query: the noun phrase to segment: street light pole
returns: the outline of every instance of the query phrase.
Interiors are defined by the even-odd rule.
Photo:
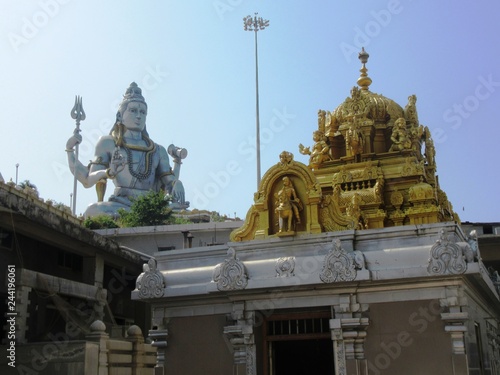
[[[264,29],[269,26],[269,21],[257,16],[257,12],[253,18],[250,15],[243,18],[244,22],[244,31],[254,31],[255,35],[255,52],[256,86],[256,143],[257,165],[257,189],[258,191],[261,179],[260,145],[260,133],[259,110],[259,101],[258,78],[258,53],[257,32]]]

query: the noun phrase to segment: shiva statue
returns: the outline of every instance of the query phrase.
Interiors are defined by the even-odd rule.
[[[141,90],[134,81],[127,90],[119,107],[116,116],[116,121],[109,135],[101,136],[96,144],[94,157],[88,166],[83,165],[75,156],[74,147],[83,141],[81,135],[77,132],[67,140],[66,148],[70,170],[86,189],[96,184],[98,202],[89,205],[84,214],[85,218],[104,214],[116,217],[120,208],[129,210],[133,199],[150,191],[164,191],[167,197],[172,200],[171,206],[174,210],[188,208],[190,203],[185,201],[184,188],[179,179],[181,160],[187,156],[187,150],[170,145],[167,150],[162,146],[152,141],[146,129],[147,105]],[[108,179],[112,180],[115,186],[114,192],[105,203],[103,200]],[[172,156],[174,168],[171,168],[168,155]]]

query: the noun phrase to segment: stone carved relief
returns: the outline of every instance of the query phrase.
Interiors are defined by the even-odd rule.
[[[165,280],[163,275],[157,268],[157,262],[155,258],[151,258],[148,263],[143,265],[143,272],[138,277],[136,281],[136,288],[139,292],[139,298],[158,298],[163,296],[166,285]]]
[[[488,343],[491,361],[493,366],[491,367],[494,369],[500,370],[500,329],[487,320],[486,319],[486,324]]]
[[[341,375],[347,375],[347,369],[345,352],[345,348],[342,329],[340,328],[331,328],[331,336],[334,343],[334,349],[335,369],[335,373]]]
[[[226,260],[215,267],[213,273],[213,282],[217,283],[218,290],[223,291],[238,290],[245,289],[248,283],[248,276],[244,264],[236,258],[235,250],[230,247],[227,253],[229,256]]]
[[[233,320],[232,324],[224,327],[223,332],[233,356],[234,365],[245,365],[246,369],[245,375],[257,375],[256,364],[256,349],[253,328],[255,324],[255,313],[242,310],[235,304],[236,308],[230,316]]]
[[[341,242],[338,238],[332,241],[331,249],[324,259],[322,271],[319,276],[324,283],[329,283],[347,281],[351,281],[355,279],[357,275],[357,270],[365,269],[365,262],[363,254],[359,251],[348,252],[343,249],[341,245]]]
[[[280,257],[276,262],[275,268],[277,277],[287,277],[294,276],[295,262],[295,257]]]
[[[466,273],[468,263],[474,262],[474,254],[472,249],[467,242],[452,242],[445,233],[443,229],[440,232],[440,237],[432,247],[430,251],[430,257],[428,267],[429,274],[438,275],[454,275]]]

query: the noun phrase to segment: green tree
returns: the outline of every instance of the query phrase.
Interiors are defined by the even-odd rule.
[[[223,222],[227,219],[227,215],[221,216],[219,212],[213,211],[210,214],[210,221],[213,222]]]
[[[119,228],[119,226],[115,220],[113,220],[113,218],[108,215],[97,215],[99,216],[90,217],[86,218],[83,222],[83,226],[89,229],[95,230],[98,229],[102,229]]]
[[[169,206],[170,200],[163,191],[155,192],[151,190],[147,194],[134,198],[129,212],[121,208],[118,212],[120,216],[119,221],[123,227],[151,226],[169,224],[171,220],[172,210]]]

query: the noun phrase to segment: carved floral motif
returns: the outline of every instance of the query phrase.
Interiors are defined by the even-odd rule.
[[[277,277],[285,277],[294,276],[295,262],[295,257],[280,257],[276,262],[275,271],[276,269]]]
[[[430,257],[428,267],[428,273],[436,275],[456,275],[465,273],[467,269],[467,263],[470,263],[474,261],[474,254],[470,245],[466,242],[460,242],[456,243],[451,241],[445,233],[444,230],[441,230],[440,237],[432,247],[430,253]]]
[[[136,288],[139,292],[139,298],[158,298],[163,296],[165,287],[166,287],[165,280],[163,275],[157,268],[157,262],[155,258],[151,258],[148,263],[143,265],[143,272],[138,277],[136,281]]]
[[[357,251],[351,252],[349,253],[342,248],[340,239],[335,239],[332,243],[330,251],[325,257],[323,264],[323,268],[319,276],[324,283],[329,283],[347,281],[351,281],[355,279],[357,275],[357,269],[365,269],[364,258],[361,252]]]
[[[229,248],[228,253],[229,257],[223,262],[216,266],[213,272],[213,280],[217,285],[218,290],[222,291],[237,290],[245,289],[248,283],[248,276],[244,264],[236,258],[235,250],[233,248]]]

